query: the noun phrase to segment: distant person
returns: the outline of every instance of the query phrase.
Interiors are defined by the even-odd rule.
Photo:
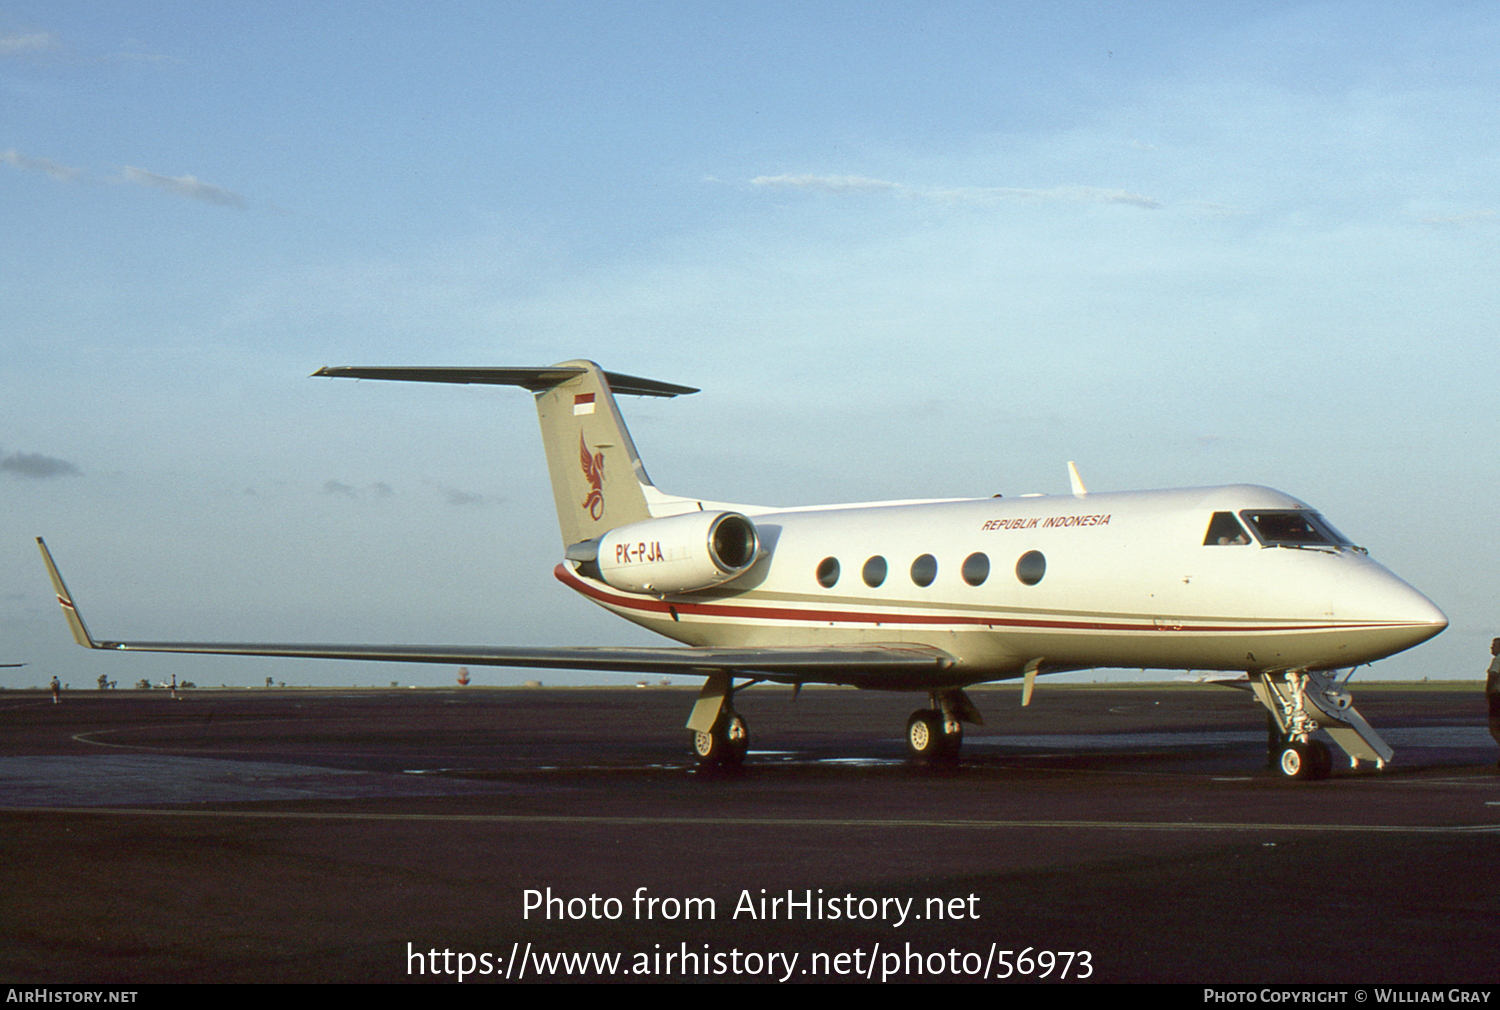
[[[1492,661],[1488,668],[1485,692],[1488,705],[1488,719],[1490,734],[1500,745],[1500,638],[1495,638],[1491,644]]]
[[[50,687],[54,704],[60,703],[60,698],[61,684],[55,675],[51,680]],[[1496,711],[1492,703],[1492,713]],[[1497,643],[1500,643],[1500,639],[1497,639]]]

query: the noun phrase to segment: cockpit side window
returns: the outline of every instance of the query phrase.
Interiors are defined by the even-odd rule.
[[[1264,511],[1244,510],[1240,515],[1262,543],[1266,546],[1306,546],[1349,547],[1354,546],[1318,514],[1302,510],[1284,510]]]
[[[1204,545],[1248,545],[1251,541],[1244,529],[1231,512],[1215,512],[1211,520],[1204,541]]]

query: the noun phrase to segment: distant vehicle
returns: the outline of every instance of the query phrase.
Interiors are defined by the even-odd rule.
[[[1250,485],[1090,494],[1070,463],[1071,495],[898,501],[788,508],[722,503],[662,493],[650,480],[617,408],[616,394],[673,397],[696,389],[604,371],[581,359],[544,368],[333,367],[316,376],[519,386],[534,392],[561,530],[564,560],[553,571],[561,583],[621,617],[685,644],[688,648],[547,648],[96,641],[90,636],[44,544],[38,541],[75,640],[94,649],[352,659],[693,675],[706,678],[687,724],[700,762],[739,763],[748,751],[749,728],[733,706],[735,692],[761,682],[839,684],[928,695],[906,725],[909,752],[918,758],[955,759],[965,724],[983,721],[964,688],[982,682],[1022,678],[1025,706],[1039,674],[1109,667],[1242,672],[1274,721],[1276,765],[1288,777],[1317,778],[1330,773],[1331,753],[1313,731],[1325,730],[1351,759],[1387,763],[1393,752],[1359,715],[1334,672],[1397,654],[1442,632],[1448,621],[1432,602],[1374,561],[1306,504],[1276,490]]]

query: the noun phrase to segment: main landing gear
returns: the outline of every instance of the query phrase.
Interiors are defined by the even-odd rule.
[[[687,724],[691,731],[694,755],[700,767],[736,767],[743,763],[749,747],[749,730],[745,719],[735,711],[733,703],[736,688],[730,675],[717,673],[709,676],[700,692]],[[910,757],[924,762],[945,763],[957,761],[963,740],[962,722],[982,724],[984,719],[963,691],[957,688],[930,692],[930,706],[913,713],[907,724],[907,743]],[[751,680],[738,686],[741,690],[761,681]]]
[[[933,762],[944,761],[956,761],[960,754],[962,742],[962,731],[961,724],[954,722],[951,733],[946,727],[942,712],[930,709],[921,709],[910,715],[907,726],[907,743],[909,755],[914,759]]]
[[[748,750],[749,737],[747,724],[743,718],[726,705],[710,729],[695,731],[693,741],[694,752],[700,766],[737,766],[742,764]]]
[[[915,760],[929,762],[957,762],[961,751],[963,738],[962,721],[982,723],[982,718],[962,690],[956,690],[933,692],[929,697],[933,707],[918,710],[911,715],[907,724],[907,746],[909,756]]]
[[[749,744],[748,723],[734,710],[733,701],[735,688],[730,674],[717,673],[709,676],[701,690],[687,726],[693,733],[693,751],[700,767],[736,767],[743,763]],[[741,686],[750,686],[759,681],[753,681]]]

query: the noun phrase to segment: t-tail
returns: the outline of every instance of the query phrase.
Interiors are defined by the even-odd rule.
[[[534,393],[564,547],[592,540],[617,527],[653,518],[647,496],[662,498],[651,483],[616,404],[615,393],[669,397],[697,392],[694,388],[604,371],[592,361],[574,360],[543,368],[485,368],[336,366],[319,369],[314,376],[520,386]]]

